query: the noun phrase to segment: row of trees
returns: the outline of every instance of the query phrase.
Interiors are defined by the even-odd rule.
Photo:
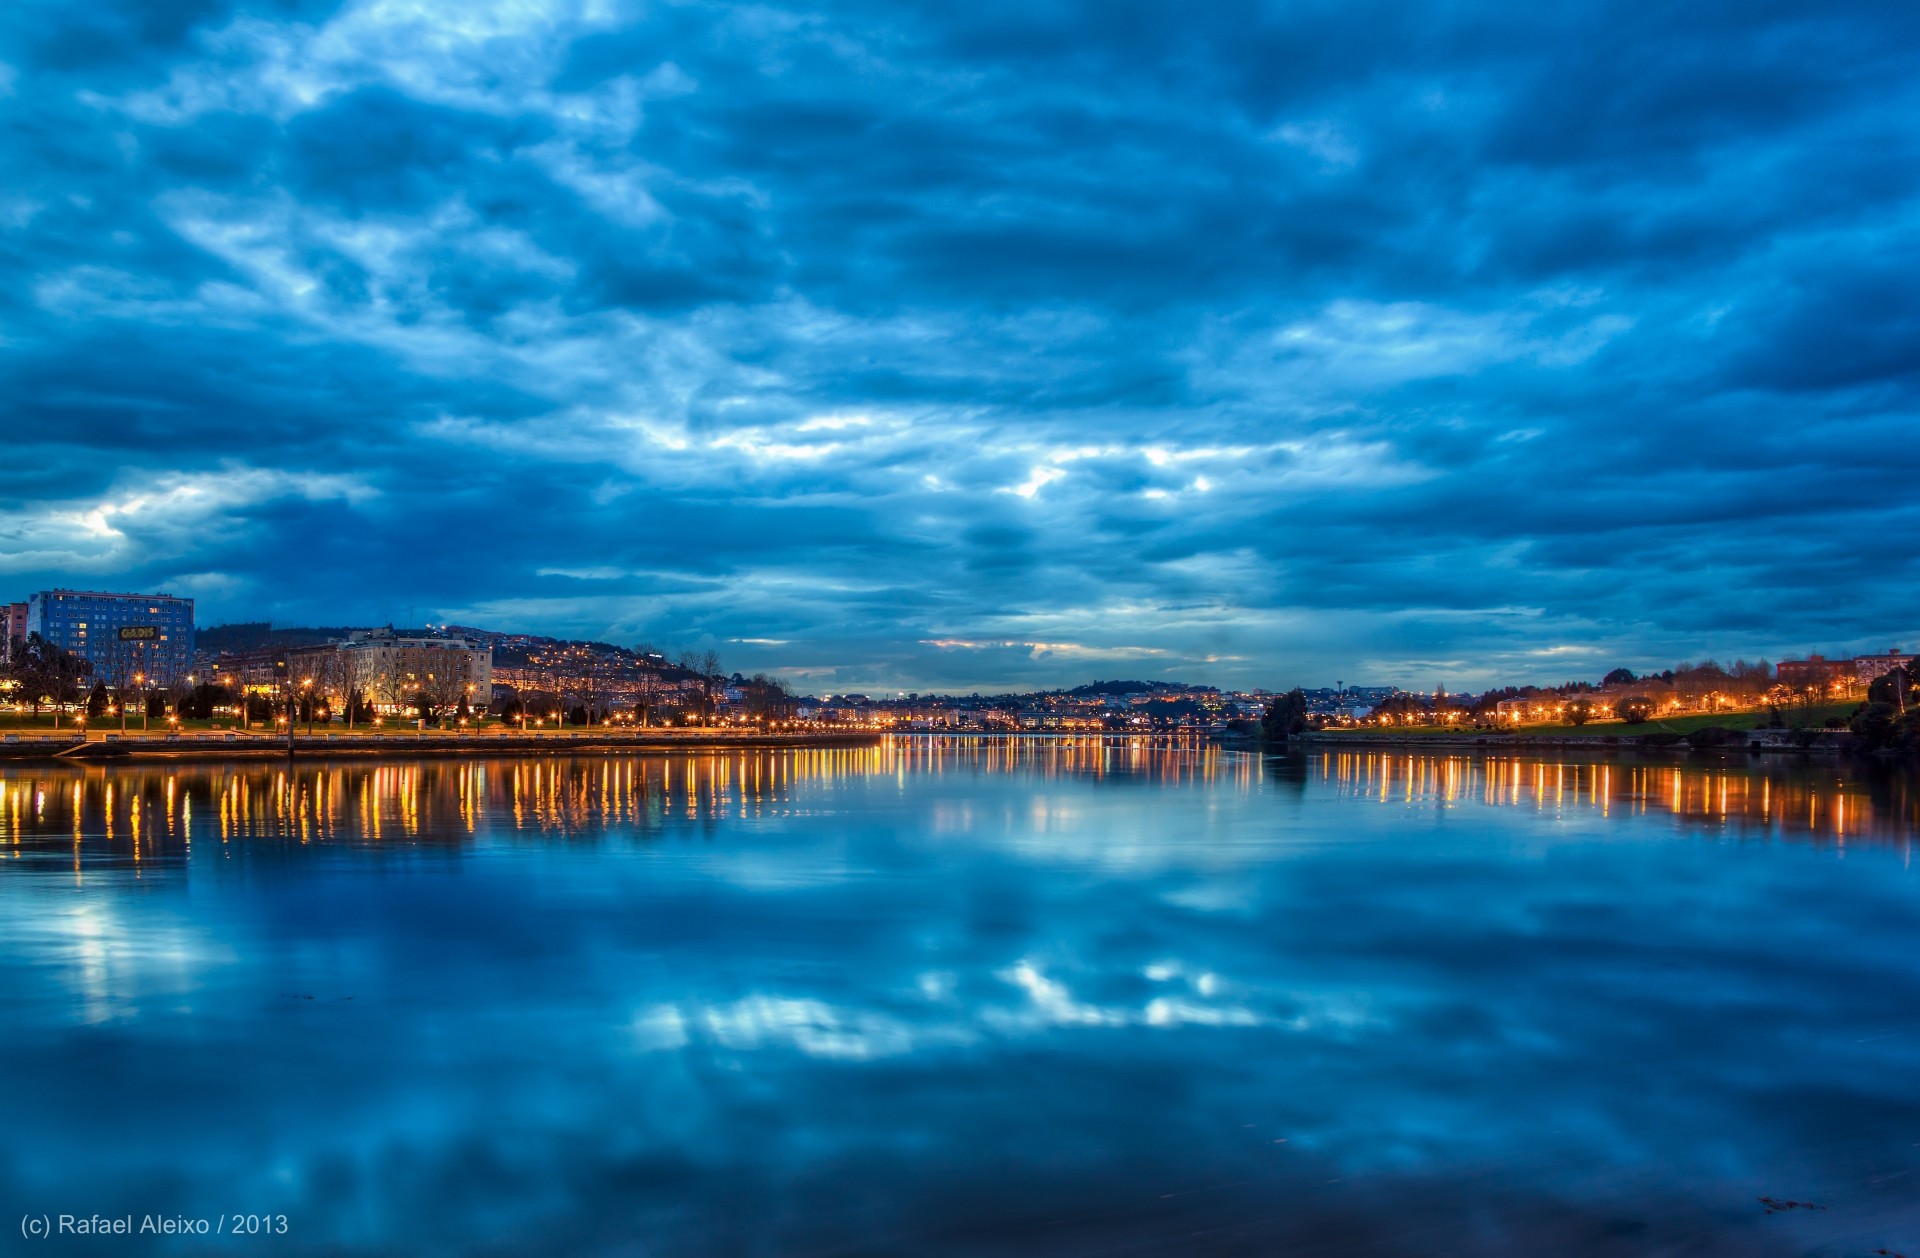
[[[1725,665],[1710,658],[1697,663],[1683,662],[1672,668],[1640,676],[1625,668],[1617,668],[1604,675],[1602,686],[1632,684],[1636,682],[1660,682],[1672,685],[1679,689],[1739,689],[1764,690],[1772,682],[1773,666],[1765,659],[1750,662],[1742,658]]]
[[[35,716],[48,704],[63,705],[78,702],[93,671],[90,662],[47,641],[38,633],[23,639],[15,639],[8,660],[0,673],[12,694],[29,705]]]
[[[86,717],[96,720],[122,708],[127,715],[143,712],[148,720],[163,719],[172,711],[182,716],[193,716],[196,697],[209,688],[180,682],[157,686],[141,667],[148,657],[136,644],[109,644],[104,668],[35,634],[14,640],[4,662],[0,662],[0,688],[12,701],[25,704],[36,718],[49,706],[56,711],[83,704]]]

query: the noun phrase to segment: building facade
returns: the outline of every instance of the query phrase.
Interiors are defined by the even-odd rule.
[[[26,634],[38,634],[51,644],[89,661],[95,679],[115,688],[132,684],[138,676],[149,686],[169,686],[184,682],[191,671],[194,651],[193,600],[161,595],[123,594],[58,589],[33,593],[27,601]]]
[[[28,604],[24,602],[0,604],[0,640],[0,662],[9,662],[18,646],[24,643],[27,633],[27,618]]]
[[[289,648],[269,647],[243,651],[225,652],[203,661],[201,667],[206,680],[238,693],[277,696],[283,691],[288,671]]]
[[[1916,657],[1911,653],[1906,653],[1891,647],[1885,655],[1859,656],[1853,660],[1857,682],[1865,687],[1895,668],[1906,669]]]
[[[1782,660],[1776,666],[1776,678],[1779,684],[1794,689],[1830,688],[1836,686],[1849,686],[1855,683],[1856,669],[1852,659],[1830,660],[1819,654],[1814,654],[1803,660]]]
[[[423,695],[435,706],[452,711],[464,698],[472,709],[485,710],[492,692],[492,649],[463,638],[383,629],[352,632],[346,639],[321,646],[292,649],[286,653],[286,684],[291,688],[310,686],[315,693],[325,695],[336,710],[342,709],[353,693],[382,712],[397,712],[414,707],[416,696]]]

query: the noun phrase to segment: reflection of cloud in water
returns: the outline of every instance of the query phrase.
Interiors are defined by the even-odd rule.
[[[17,856],[0,881],[0,992],[12,1010],[0,1070],[35,1084],[12,1095],[0,1190],[9,1200],[87,1195],[94,1209],[209,1208],[234,1193],[300,1213],[308,1230],[285,1251],[588,1253],[1111,1251],[1392,1252],[1865,1252],[1909,1234],[1916,1044],[1906,1011],[1920,1006],[1920,918],[1900,780],[1740,761],[1638,766],[1315,756],[1278,781],[1257,761],[1191,748],[942,746],[930,741],[844,756],[101,770],[0,767],[0,837]],[[1748,1217],[1764,1193],[1822,1200],[1819,1219]]]
[[[909,1052],[914,1040],[904,1026],[876,1014],[839,1010],[820,1000],[756,995],[731,1004],[700,1009],[695,1021],[722,1047],[738,1050],[788,1046],[811,1057],[844,1060],[863,1060]]]

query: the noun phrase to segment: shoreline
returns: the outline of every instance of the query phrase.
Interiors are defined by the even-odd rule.
[[[287,735],[232,732],[171,734],[135,732],[85,736],[8,734],[0,737],[0,761],[51,760],[80,764],[167,761],[442,757],[544,754],[608,754],[686,750],[749,749],[833,749],[876,746],[885,736],[879,731],[780,733],[706,730],[611,733],[409,732],[295,734],[290,751]]]
[[[1808,730],[1768,729],[1728,730],[1722,741],[1694,745],[1685,734],[1653,732],[1641,734],[1599,735],[1530,735],[1522,733],[1305,733],[1292,740],[1321,750],[1345,745],[1405,747],[1426,750],[1500,751],[1529,750],[1608,752],[1617,751],[1672,754],[1699,751],[1817,754],[1837,754],[1846,749],[1848,730]],[[1804,745],[1794,739],[1796,732],[1813,735]]]

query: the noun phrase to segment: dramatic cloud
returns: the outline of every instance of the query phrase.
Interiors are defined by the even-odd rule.
[[[451,619],[721,650],[732,667],[781,667],[813,689],[1022,685],[1128,673],[1233,683],[1547,681],[1687,657],[1911,644],[1920,537],[1916,387],[1920,382],[1920,12],[1907,5],[1554,6],[1000,4],[797,8],[596,2],[124,3],[17,5],[0,25],[0,424],[0,569],[14,597],[54,583],[192,592],[203,622]]]

